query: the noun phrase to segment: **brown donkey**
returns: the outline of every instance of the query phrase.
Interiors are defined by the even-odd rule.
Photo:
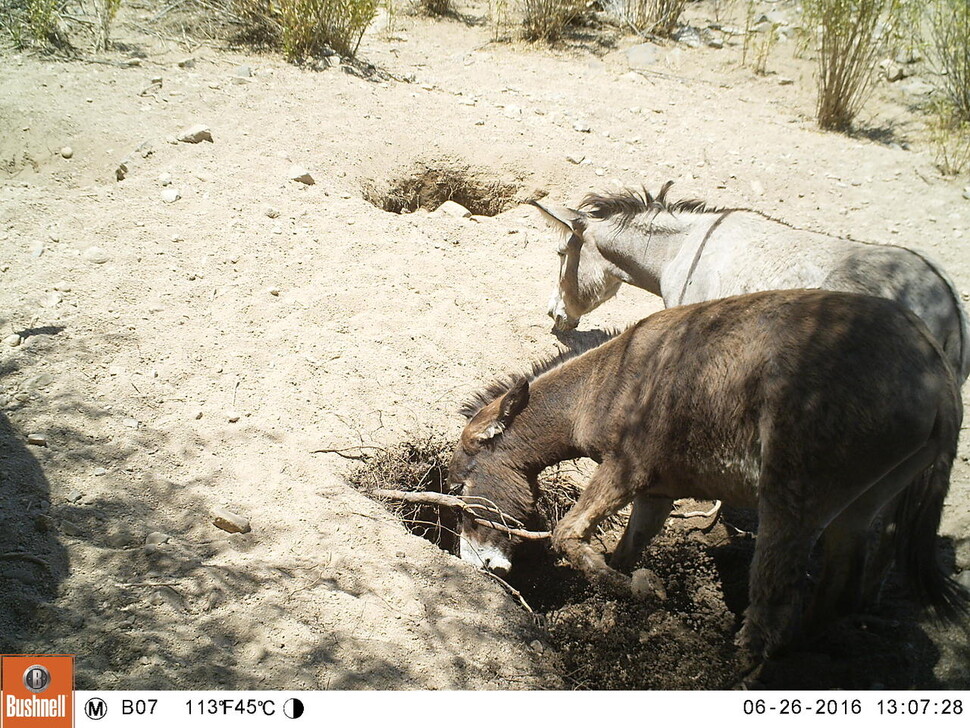
[[[763,292],[665,310],[646,319],[602,345],[575,356],[564,355],[535,366],[530,375],[493,385],[463,409],[469,418],[450,466],[450,480],[471,502],[486,503],[529,526],[536,521],[537,473],[551,464],[582,455],[600,464],[578,501],[554,529],[552,545],[595,584],[611,592],[630,593],[630,578],[615,570],[590,545],[591,532],[598,523],[634,500],[640,515],[628,528],[618,549],[623,566],[632,566],[645,543],[658,532],[676,498],[716,499],[758,509],[759,530],[750,577],[750,601],[738,643],[761,656],[787,644],[800,631],[809,555],[821,535],[822,570],[811,610],[813,623],[857,609],[868,595],[865,545],[870,524],[878,516],[894,519],[897,563],[921,601],[949,617],[961,611],[965,594],[942,571],[936,559],[935,540],[963,416],[959,388],[944,355],[918,317],[892,301],[854,294],[796,290]],[[462,558],[500,573],[509,570],[515,538],[464,519],[460,545]],[[483,508],[480,517],[496,519]]]

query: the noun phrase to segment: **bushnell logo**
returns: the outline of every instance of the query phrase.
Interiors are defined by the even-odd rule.
[[[43,665],[32,665],[24,672],[23,679],[23,683],[26,688],[33,693],[38,694],[44,692],[50,686],[51,680],[50,672]]]

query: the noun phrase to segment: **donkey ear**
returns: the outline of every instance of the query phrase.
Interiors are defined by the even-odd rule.
[[[516,417],[526,406],[529,400],[529,381],[524,377],[520,377],[513,387],[500,399],[495,419],[486,424],[480,432],[476,434],[475,439],[479,442],[485,442],[493,439],[504,432]]]
[[[561,206],[546,202],[541,203],[534,200],[529,202],[538,209],[542,213],[545,220],[554,226],[562,228],[564,233],[581,233],[584,228],[583,222],[584,218],[583,213],[567,207]]]

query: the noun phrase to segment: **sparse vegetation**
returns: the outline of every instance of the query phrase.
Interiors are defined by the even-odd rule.
[[[748,0],[746,7],[745,18],[744,36],[742,52],[742,65],[747,65],[749,54],[753,56],[754,62],[753,68],[757,75],[767,75],[767,62],[771,52],[777,40],[777,24],[767,20],[766,27],[762,28],[756,25],[757,9],[754,0]]]
[[[60,0],[28,0],[28,25],[30,36],[34,39],[40,41],[47,41],[56,31],[57,24],[60,14]]]
[[[95,50],[107,50],[110,40],[110,27],[114,20],[121,5],[121,0],[95,0],[95,11],[97,18],[97,25],[95,43]]]
[[[936,164],[941,173],[948,176],[958,175],[970,167],[970,122],[958,112],[949,99],[939,99],[933,105],[929,122],[930,140],[934,150]]]
[[[633,29],[637,32],[667,37],[671,35],[678,25],[687,0],[606,0],[604,7],[609,14],[623,25]]]
[[[933,0],[930,7],[929,20],[929,51],[938,74],[936,83],[948,109],[942,109],[943,117],[950,117],[950,121],[961,122],[970,122],[970,4],[965,0]]]
[[[587,5],[581,0],[524,0],[523,7],[524,15],[523,19],[524,33],[525,38],[530,41],[553,41],[561,37],[566,27],[580,15]]]
[[[451,0],[420,0],[420,7],[428,14],[434,16],[440,16],[445,15],[451,11]]]
[[[805,0],[803,10],[810,25],[816,28],[818,43],[818,79],[817,120],[823,129],[846,131],[870,95],[875,75],[875,68],[887,47],[899,18],[902,0]]]
[[[281,47],[287,60],[298,62],[335,53],[345,57],[354,57],[363,34],[376,15],[380,0],[260,0],[233,0],[232,9],[244,25],[243,40],[271,47]]]
[[[376,15],[378,0],[279,0],[282,30],[281,36],[284,55],[288,60],[295,61],[326,54],[328,48],[343,56],[354,57],[363,34]]]

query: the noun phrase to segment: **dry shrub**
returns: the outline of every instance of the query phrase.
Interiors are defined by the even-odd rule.
[[[933,105],[929,121],[930,140],[934,150],[936,165],[942,174],[949,176],[959,175],[970,166],[970,123],[955,107],[948,98],[937,100]]]
[[[334,52],[344,57],[354,57],[364,33],[376,15],[379,0],[233,0],[233,9],[245,26],[243,39],[275,47],[280,45],[287,60],[297,62],[310,58],[330,55]]]
[[[281,38],[282,28],[278,7],[273,0],[230,0],[231,12],[239,19],[242,29],[236,40],[255,45],[276,48],[281,47]]]
[[[379,489],[386,489],[419,492],[427,491],[441,493],[448,493],[447,467],[453,448],[437,435],[429,435],[414,442],[404,442],[388,448],[375,450],[375,454],[367,456],[362,464],[351,473],[349,480],[352,486],[367,494]],[[449,553],[457,554],[458,515],[454,509],[422,504],[412,504],[389,501],[386,506],[400,518],[412,533],[426,539]]]
[[[282,44],[285,57],[292,61],[324,55],[329,48],[346,58],[355,56],[363,35],[377,13],[377,0],[279,0],[282,22]]]
[[[121,0],[95,0],[95,9],[97,20],[97,27],[95,43],[96,50],[105,50],[109,47],[110,39],[110,28],[114,20],[121,5]]]
[[[428,15],[435,16],[441,16],[446,15],[452,11],[451,4],[451,0],[420,0],[420,6]]]
[[[680,17],[688,0],[605,0],[604,7],[608,14],[616,20],[640,33],[646,33],[666,37],[671,36],[678,25]]]
[[[930,10],[929,34],[930,38],[930,53],[937,71],[936,83],[955,121],[970,122],[970,3],[966,0],[933,0]]]
[[[527,41],[553,41],[561,37],[566,27],[576,19],[586,8],[586,3],[581,0],[524,0],[523,5],[524,17],[523,17],[524,35]]]
[[[818,84],[817,117],[819,125],[825,129],[843,131],[848,130],[852,122],[870,95],[875,77],[875,68],[890,40],[902,6],[901,0],[805,0],[803,8],[808,24],[816,27],[818,35]]]

